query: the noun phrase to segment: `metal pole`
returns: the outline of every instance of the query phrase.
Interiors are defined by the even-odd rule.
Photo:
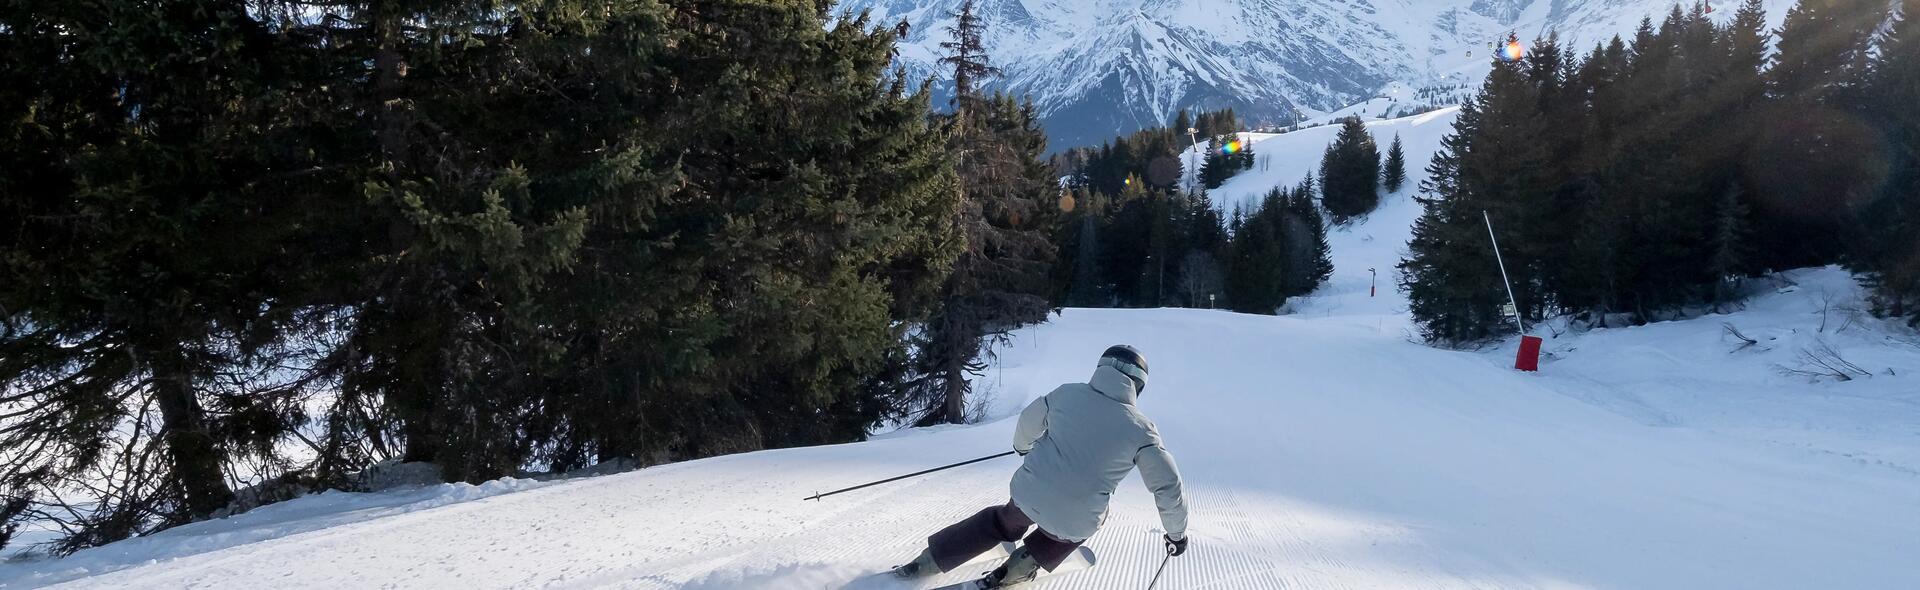
[[[1185,172],[1189,174],[1189,194],[1195,193],[1195,179],[1197,178],[1199,161],[1187,166]],[[1190,145],[1187,151],[1192,153],[1197,147],[1197,128],[1190,126],[1187,130],[1190,136]]]
[[[1502,274],[1503,282],[1510,299],[1510,304],[1514,309],[1514,319],[1521,335],[1525,335],[1527,331],[1522,321],[1516,299],[1511,288],[1511,282],[1509,278],[1497,243],[1497,238],[1494,233],[1487,211],[1483,209],[1483,218],[1489,231],[1489,235],[1492,242],[1494,252]]]
[[[1171,552],[1169,552],[1157,569],[1147,589],[1147,590],[1151,590],[1157,586],[1157,582],[1160,578],[1167,564],[1172,556]]]
[[[817,493],[813,496],[805,500],[818,500],[824,497],[892,482],[953,468],[989,460],[1016,454],[1015,450],[979,458],[925,470],[909,474],[846,488],[825,493]]]

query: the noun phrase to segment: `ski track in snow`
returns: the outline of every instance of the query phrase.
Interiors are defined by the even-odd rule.
[[[961,581],[993,567],[985,561],[912,585],[870,575],[911,558],[929,533],[1006,498],[1014,457],[812,501],[810,494],[1004,451],[1019,407],[1061,382],[1085,380],[1099,351],[1118,341],[1142,347],[1155,373],[1141,403],[1179,460],[1191,506],[1191,551],[1167,564],[1162,589],[1529,588],[1920,588],[1920,430],[1920,349],[1910,332],[1868,320],[1846,330],[1818,329],[1824,294],[1856,292],[1837,268],[1794,271],[1791,286],[1761,295],[1736,314],[1553,337],[1539,375],[1511,371],[1513,343],[1474,353],[1416,345],[1391,273],[1418,209],[1407,189],[1390,196],[1366,221],[1332,232],[1336,275],[1318,294],[1289,303],[1292,316],[1248,316],[1208,310],[1068,310],[1048,323],[1021,330],[980,383],[993,396],[983,425],[904,430],[863,443],[755,452],[554,483],[514,481],[369,494],[323,494],[51,560],[0,563],[0,588],[542,588],[919,590]],[[1031,586],[1035,590],[1143,588],[1162,558],[1158,517],[1136,474],[1120,486],[1104,529],[1089,542],[1101,565]],[[1314,166],[1334,127],[1249,137],[1256,153],[1273,159],[1212,193],[1223,206],[1249,202],[1272,185],[1290,186]],[[1771,369],[1813,342],[1825,342],[1879,375],[1844,383],[1807,381]],[[1411,188],[1452,119],[1452,110],[1369,124],[1383,148],[1397,131],[1406,141]],[[1720,335],[1724,321],[1765,344],[1732,352]],[[1380,297],[1367,297],[1369,266],[1380,269]]]

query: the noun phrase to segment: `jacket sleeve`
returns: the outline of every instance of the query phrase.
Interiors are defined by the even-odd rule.
[[[1048,397],[1043,396],[1028,405],[1020,414],[1013,439],[1013,448],[1023,455],[1031,451],[1035,443],[1045,432],[1047,427]]]
[[[1150,439],[1150,443],[1138,449],[1134,462],[1140,471],[1143,482],[1154,496],[1164,528],[1168,535],[1176,539],[1184,538],[1188,522],[1188,514],[1183,491],[1181,478],[1173,457],[1162,445],[1157,436]]]

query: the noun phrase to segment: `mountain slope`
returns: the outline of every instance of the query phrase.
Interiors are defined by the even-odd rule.
[[[1580,49],[1613,35],[1630,32],[1643,16],[1660,20],[1673,4],[1668,0],[1023,0],[980,0],[990,58],[1005,73],[995,86],[1031,96],[1045,118],[1055,149],[1090,144],[1146,126],[1166,123],[1178,109],[1235,108],[1243,120],[1256,125],[1281,124],[1369,99],[1391,81],[1416,87],[1440,84],[1476,84],[1487,68],[1488,44],[1512,31],[1527,40],[1556,30]],[[946,78],[935,65],[959,0],[848,0],[840,9],[870,12],[881,25],[905,21],[911,25],[898,62],[917,77]],[[1791,0],[1767,0],[1771,19],[1778,24]],[[1728,5],[1715,16],[1729,19],[1734,6]]]
[[[1369,298],[1364,267],[1388,268],[1417,204],[1398,193],[1365,221],[1333,235],[1336,278],[1290,317],[1249,316],[1209,310],[1068,310],[1047,324],[1024,329],[977,382],[989,420],[980,425],[906,430],[861,443],[734,455],[564,482],[437,486],[377,494],[323,494],[82,552],[63,560],[0,563],[0,587],[147,588],[483,588],[927,589],[864,576],[911,557],[927,534],[983,506],[1004,501],[1015,459],[1002,459],[811,502],[807,495],[1006,450],[1016,410],[1060,382],[1085,379],[1099,350],[1118,341],[1136,344],[1149,356],[1155,379],[1140,401],[1178,457],[1192,505],[1192,551],[1169,564],[1163,588],[1920,588],[1910,557],[1920,552],[1920,446],[1920,348],[1912,332],[1868,320],[1828,323],[1827,310],[1846,308],[1859,291],[1838,269],[1799,270],[1738,314],[1553,338],[1541,374],[1514,373],[1510,348],[1479,353],[1443,351],[1408,342],[1403,303],[1390,287]],[[1160,558],[1153,501],[1135,476],[1121,485],[1105,528],[1088,543],[1104,565],[1037,586],[1035,590],[1143,588]],[[1227,198],[1292,178],[1324,146],[1326,129],[1257,137],[1256,151],[1274,157],[1266,172],[1245,172],[1216,193]],[[1812,382],[1775,371],[1814,342],[1826,342],[1876,375],[1848,382]],[[1425,161],[1452,112],[1372,124],[1374,133],[1402,132],[1411,160]],[[1763,344],[1746,349],[1721,339],[1721,323],[1735,323]]]
[[[1511,372],[1490,356],[1434,350],[1353,324],[1191,310],[1070,310],[1053,323],[1026,331],[989,377],[1007,403],[1041,395],[1052,383],[1085,378],[1092,357],[1113,341],[1141,344],[1153,360],[1156,380],[1141,401],[1179,458],[1192,508],[1193,552],[1169,565],[1165,588],[1705,588],[1915,587],[1920,573],[1907,565],[1920,537],[1919,475],[1827,453],[1725,437],[1692,428],[1648,425],[1554,392],[1554,381]],[[982,506],[1004,501],[1013,459],[1004,459],[808,503],[810,493],[1005,450],[1013,422],[1004,419],[976,427],[908,433],[861,444],[750,453],[593,478],[236,546],[77,580],[74,587],[155,588],[337,587],[478,588],[928,588],[860,578],[911,556],[924,536]],[[1158,560],[1158,525],[1149,493],[1133,480],[1121,486],[1106,527],[1089,543],[1104,565],[1036,588],[1097,589],[1143,586]],[[1913,401],[1869,403],[1802,392],[1803,404],[1849,404],[1851,414],[1913,411]],[[1696,387],[1736,406],[1732,391]]]

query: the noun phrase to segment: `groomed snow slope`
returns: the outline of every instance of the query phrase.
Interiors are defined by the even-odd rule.
[[[908,430],[856,444],[748,453],[556,483],[434,487],[386,494],[324,494],[80,553],[68,559],[0,564],[0,586],[151,588],[615,588],[922,589],[961,578],[962,571],[917,586],[864,577],[910,557],[927,534],[986,505],[1004,502],[1016,459],[1002,459],[812,502],[808,494],[1006,450],[1017,408],[1061,382],[1083,380],[1103,347],[1125,341],[1145,350],[1155,377],[1141,402],[1179,458],[1192,508],[1192,551],[1168,565],[1163,589],[1314,588],[1920,588],[1920,401],[1920,352],[1911,332],[1841,313],[1859,294],[1834,268],[1791,272],[1737,314],[1554,338],[1541,374],[1512,372],[1510,349],[1454,353],[1410,343],[1397,296],[1365,297],[1365,265],[1389,269],[1414,207],[1404,194],[1390,197],[1369,221],[1335,234],[1336,281],[1291,317],[1251,316],[1204,310],[1068,310],[1047,324],[1022,330],[978,383],[993,418],[977,426]],[[1106,526],[1089,544],[1103,564],[1036,589],[1141,589],[1159,561],[1159,523],[1137,476],[1122,484]],[[1842,383],[1780,374],[1799,348],[1822,341],[1875,374]],[[1274,155],[1326,144],[1309,131],[1260,141]],[[1763,344],[1741,349],[1720,335],[1722,322],[1733,323]],[[1242,190],[1287,174],[1276,160],[1266,174],[1234,180]],[[1423,163],[1433,143],[1408,137],[1409,159]],[[1400,120],[1384,128],[1426,133],[1414,120]]]
[[[1336,270],[1327,284],[1311,295],[1288,302],[1288,312],[1305,317],[1347,316],[1347,321],[1358,322],[1408,335],[1405,299],[1397,292],[1397,263],[1403,258],[1411,227],[1423,210],[1413,198],[1429,163],[1459,114],[1456,106],[1418,115],[1366,123],[1383,156],[1396,135],[1403,141],[1407,180],[1399,192],[1383,193],[1379,207],[1360,221],[1347,226],[1331,226],[1328,235]],[[1292,188],[1309,174],[1317,175],[1323,152],[1339,133],[1340,125],[1325,125],[1282,134],[1240,133],[1254,153],[1256,165],[1229,178],[1221,187],[1207,192],[1217,206],[1230,213],[1235,206],[1251,208],[1273,187]],[[1183,154],[1183,170],[1196,171],[1203,167],[1202,146]]]

